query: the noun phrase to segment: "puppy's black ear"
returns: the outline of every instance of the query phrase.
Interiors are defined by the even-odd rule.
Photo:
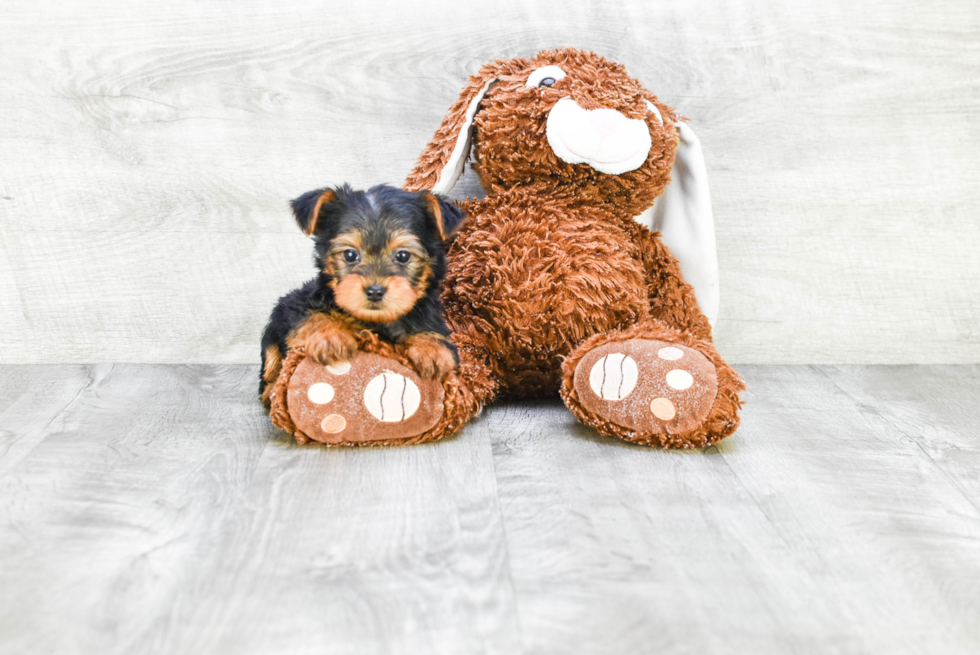
[[[316,230],[321,211],[325,205],[337,200],[337,195],[333,189],[319,189],[305,193],[290,202],[298,225],[308,237],[312,235]]]
[[[464,213],[452,202],[440,195],[427,191],[420,191],[419,196],[426,208],[426,212],[434,223],[439,237],[444,241],[453,235],[465,218]]]

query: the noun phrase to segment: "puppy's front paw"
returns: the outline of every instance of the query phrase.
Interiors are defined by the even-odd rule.
[[[330,365],[340,362],[349,361],[357,350],[358,345],[352,334],[341,331],[328,333],[319,338],[307,342],[306,350],[308,357],[323,365]]]
[[[287,340],[289,347],[303,347],[308,357],[322,365],[329,365],[345,361],[349,361],[358,349],[358,343],[349,325],[341,320],[325,314],[315,313],[302,323]]]
[[[444,339],[435,335],[422,334],[408,337],[402,344],[404,354],[412,362],[413,366],[420,376],[425,379],[442,380],[457,367],[456,358]]]

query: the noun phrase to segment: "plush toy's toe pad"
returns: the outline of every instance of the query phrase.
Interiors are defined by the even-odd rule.
[[[357,352],[350,362],[323,366],[310,359],[303,360],[296,368],[288,384],[287,401],[290,416],[297,428],[311,439],[326,444],[356,444],[368,442],[404,440],[421,434],[436,425],[444,411],[444,390],[438,382],[421,379],[414,371],[394,360],[372,353]]]
[[[580,361],[575,369],[573,384],[582,407],[606,420],[631,430],[679,435],[698,428],[710,412],[719,388],[714,366],[704,355],[687,346],[651,339],[630,339],[624,341],[607,343],[588,352]]]

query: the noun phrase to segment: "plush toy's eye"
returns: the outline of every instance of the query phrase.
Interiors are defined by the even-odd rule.
[[[403,250],[398,250],[394,255],[395,261],[400,264],[404,264],[408,263],[412,259],[412,255],[409,251]]]
[[[566,74],[560,67],[553,65],[549,65],[537,69],[531,73],[526,82],[526,86],[530,88],[547,87],[551,87],[558,81],[565,78]]]
[[[645,100],[645,103],[649,112],[654,114],[657,121],[660,125],[664,124],[663,118],[660,111],[654,104],[647,100]]]
[[[346,263],[354,263],[358,261],[360,257],[359,252],[355,249],[348,249],[343,252],[343,257]]]

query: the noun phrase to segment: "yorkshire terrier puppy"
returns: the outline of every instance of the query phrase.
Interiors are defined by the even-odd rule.
[[[314,260],[318,276],[278,300],[263,334],[260,394],[268,408],[267,392],[278,375],[289,348],[304,347],[307,356],[327,366],[350,359],[358,348],[355,333],[366,328],[400,349],[424,379],[442,379],[458,365],[458,354],[449,337],[440,299],[440,284],[446,272],[444,245],[463,219],[463,213],[450,201],[427,191],[415,193],[382,184],[360,192],[347,185],[307,192],[290,203],[300,228],[315,239]]]

